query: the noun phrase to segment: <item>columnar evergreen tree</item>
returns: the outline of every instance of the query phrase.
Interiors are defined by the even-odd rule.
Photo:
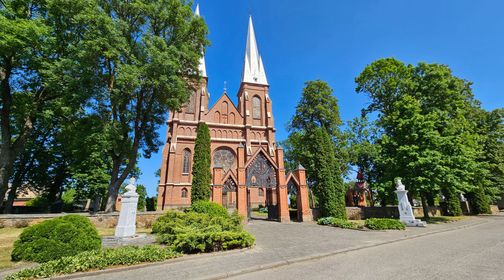
[[[211,182],[211,145],[209,129],[206,123],[202,122],[198,124],[194,152],[192,170],[191,203],[202,200],[209,200],[211,192],[210,186]]]
[[[315,182],[314,188],[314,192],[318,199],[318,203],[321,216],[324,217],[330,216],[339,218],[346,219],[345,196],[345,188],[341,176],[334,172],[337,162],[334,156],[334,149],[328,132],[322,128],[314,128],[309,134],[313,134],[314,148],[315,153],[314,168],[312,171]]]
[[[478,187],[468,194],[467,197],[470,203],[471,210],[473,214],[487,214],[491,213],[489,200],[487,195],[485,195],[484,188],[482,187]]]
[[[290,132],[288,139],[283,143],[285,150],[285,158],[287,162],[287,168],[295,169],[300,163],[306,168],[308,185],[313,186],[316,182],[315,172],[320,155],[317,151],[316,140],[312,132],[319,128],[325,130],[329,136],[335,162],[332,168],[334,176],[341,178],[347,169],[347,154],[344,148],[345,144],[343,134],[340,129],[342,122],[339,115],[338,100],[333,94],[333,91],[326,82],[319,80],[306,82],[303,91],[301,99],[296,108],[296,112],[288,128]]]

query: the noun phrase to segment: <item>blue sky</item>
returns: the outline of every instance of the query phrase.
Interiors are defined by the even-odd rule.
[[[487,111],[504,106],[504,1],[494,0],[471,1],[467,0],[433,0],[415,1],[393,0],[386,1],[374,0],[341,1],[329,0],[199,0],[201,14],[209,26],[209,39],[211,43],[206,53],[206,64],[212,105],[220,96],[226,80],[228,93],[235,102],[241,76],[246,38],[248,15],[252,14],[259,50],[262,56],[270,88],[278,140],[284,140],[287,136],[286,126],[293,115],[305,81],[321,79],[329,83],[338,99],[342,119],[346,121],[356,117],[369,100],[364,95],[356,94],[354,80],[367,64],[384,57],[394,57],[407,63],[415,64],[419,62],[438,63],[449,65],[456,76],[472,81],[475,96]],[[157,179],[153,173],[162,165],[160,152],[147,159],[140,159],[139,166],[142,172],[139,182],[147,186],[149,195],[156,195]],[[160,136],[165,139],[166,127],[161,127]]]

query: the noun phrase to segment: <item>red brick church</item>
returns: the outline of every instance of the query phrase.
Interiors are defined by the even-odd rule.
[[[262,59],[259,53],[251,17],[249,22],[241,84],[237,94],[238,104],[232,102],[225,90],[211,108],[209,108],[210,95],[207,89],[208,78],[204,58],[201,59],[199,69],[203,78],[199,86],[182,109],[169,115],[167,136],[163,153],[160,181],[158,189],[158,210],[190,206],[191,201],[192,159],[194,150],[197,124],[204,121],[209,127],[211,139],[212,163],[212,195],[211,200],[228,208],[235,208],[243,216],[250,217],[250,208],[262,205],[268,207],[268,218],[280,221],[289,221],[288,192],[296,193],[298,211],[297,220],[302,221],[311,220],[311,211],[309,207],[308,194],[304,169],[300,168],[287,174],[284,168],[283,149],[276,145],[272,101]],[[195,13],[199,15],[198,6]]]

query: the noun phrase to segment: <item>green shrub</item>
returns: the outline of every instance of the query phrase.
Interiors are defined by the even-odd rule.
[[[204,213],[200,213],[192,211],[184,212],[169,211],[154,223],[152,232],[157,234],[157,242],[168,245],[180,252],[189,253],[208,252],[248,247],[253,245],[255,241],[254,237],[244,230],[241,224],[241,217],[237,214],[223,216],[219,215],[212,216]]]
[[[207,214],[211,216],[222,216],[227,217],[228,213],[227,209],[220,205],[216,203],[208,201],[204,201],[200,200],[193,203],[192,204],[189,210],[198,213],[202,213]]]
[[[92,270],[104,269],[108,267],[120,265],[132,265],[147,262],[156,262],[174,258],[180,255],[169,248],[152,245],[148,245],[140,248],[131,246],[118,248],[98,250],[82,252],[74,256],[65,257],[44,263],[35,268],[22,270],[5,278],[11,280],[41,278],[47,278],[59,274],[67,274]]]
[[[39,262],[45,262],[67,256],[71,256],[84,251],[96,250],[101,248],[101,240],[95,227],[86,217],[75,215],[68,215],[39,223],[25,229],[21,234],[19,238],[14,244],[14,248],[11,257],[13,261],[25,260]]]
[[[323,217],[325,218],[321,218],[316,222],[320,225],[328,225],[341,228],[348,229],[358,229],[362,227],[358,225],[359,224],[350,221],[339,218],[331,217]]]
[[[400,221],[395,219],[379,218],[370,218],[365,221],[365,226],[370,229],[373,230],[403,230],[405,229],[405,225]]]
[[[151,197],[146,198],[146,207],[147,211],[156,211],[157,207],[157,197],[155,196]]]
[[[472,192],[468,193],[468,198],[471,208],[472,213],[475,214],[491,214],[491,212],[489,200],[487,196],[485,195],[484,190],[482,187],[478,187]]]
[[[332,224],[332,220],[336,218],[333,217],[322,217],[324,218],[320,218],[317,220],[317,224],[322,225],[330,225]]]

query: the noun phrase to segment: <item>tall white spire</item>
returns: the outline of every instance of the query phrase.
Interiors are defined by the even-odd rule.
[[[204,54],[203,55],[200,59],[199,62],[198,70],[199,68],[200,75],[204,76],[202,77],[207,77],[206,69],[206,65],[205,61]],[[195,11],[195,15],[199,17],[200,17],[199,4],[197,4]]]
[[[244,61],[244,66],[242,76],[242,82],[253,83],[257,84],[268,85],[266,75],[263,64],[262,59],[259,53],[256,40],[252,21],[252,17],[250,15],[249,19],[248,32],[246,45],[246,49]]]

